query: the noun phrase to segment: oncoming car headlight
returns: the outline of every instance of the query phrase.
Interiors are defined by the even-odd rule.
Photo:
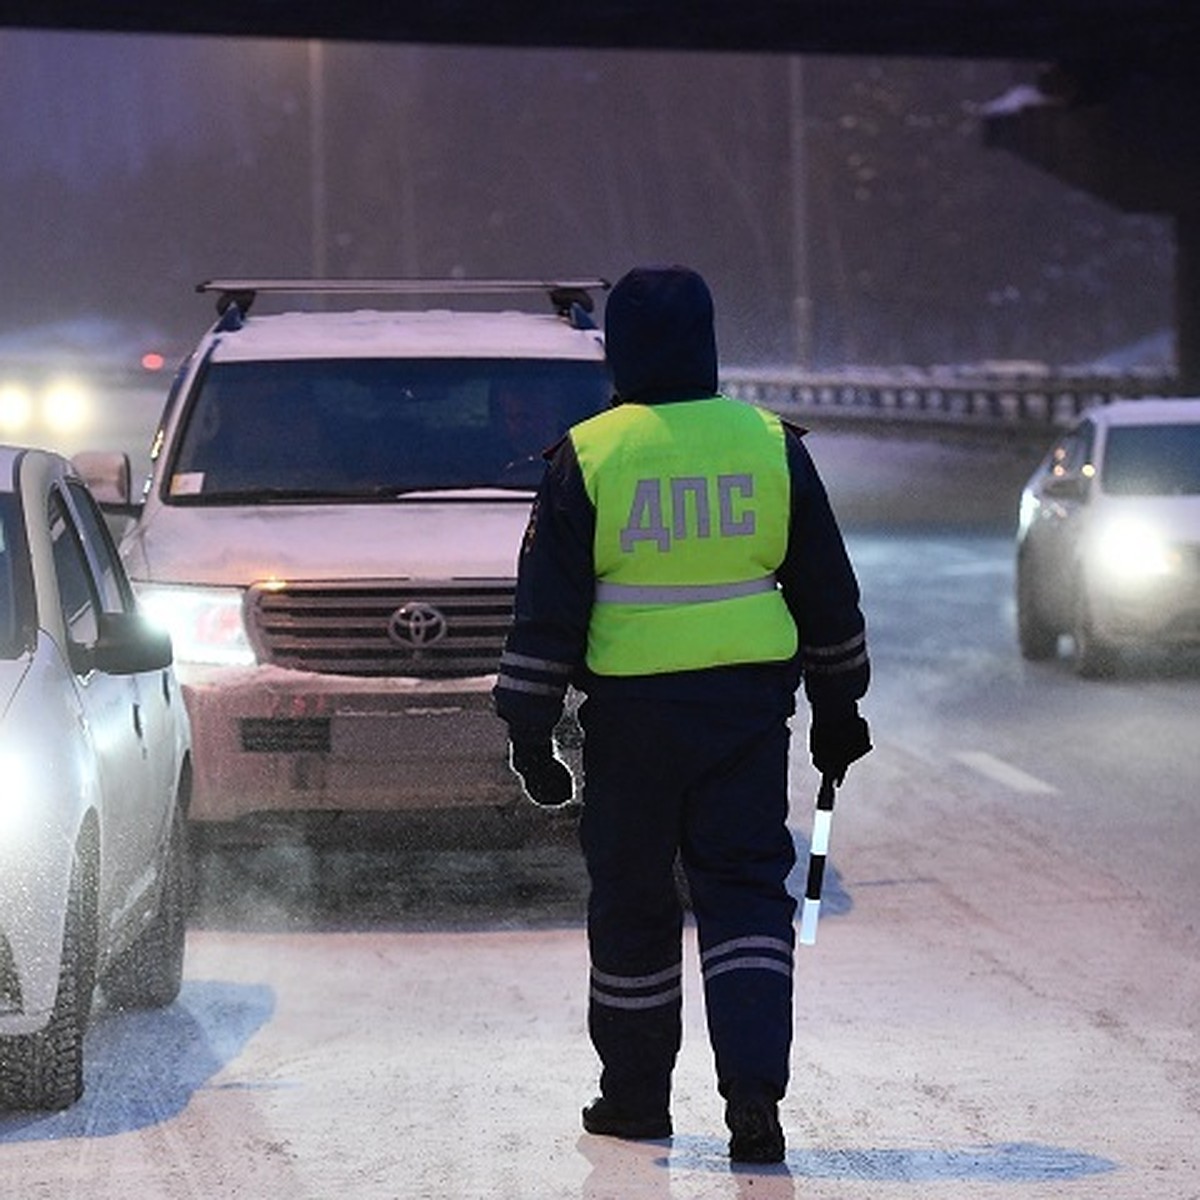
[[[79,433],[93,420],[94,395],[85,384],[77,379],[60,377],[44,385],[33,386],[25,382],[13,379],[0,381],[0,432],[10,436],[27,436],[34,430],[55,435]]]
[[[1098,531],[1093,546],[1096,565],[1111,577],[1132,582],[1160,577],[1170,573],[1174,564],[1174,554],[1171,546],[1153,525],[1136,519],[1123,519],[1112,522]]]
[[[57,433],[68,433],[77,431],[89,422],[91,400],[85,387],[76,380],[63,378],[54,381],[47,387],[41,399],[43,419],[48,429]]]
[[[0,383],[0,430],[7,434],[19,434],[25,431],[31,422],[34,406],[33,396],[29,389],[21,384],[13,382]]]
[[[168,631],[171,636],[176,661],[183,663],[235,666],[254,665],[256,658],[247,635],[243,614],[244,590],[237,588],[214,588],[194,586],[163,586],[148,584],[135,584],[139,605],[145,614]]]

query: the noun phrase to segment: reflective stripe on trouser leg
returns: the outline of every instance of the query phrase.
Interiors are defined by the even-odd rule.
[[[668,1106],[671,1077],[681,1043],[682,918],[672,867],[676,856],[679,798],[637,745],[629,745],[636,732],[623,708],[607,708],[588,699],[583,705],[585,797],[579,832],[591,883],[588,905],[588,941],[592,967],[588,1020],[590,1037],[602,1064],[602,1095],[630,1111],[660,1111]]]
[[[753,935],[731,939],[702,953],[701,960],[707,1019],[717,1064],[718,1081],[723,1093],[732,1080],[764,1084],[781,1097],[786,1087],[791,1046],[793,1002],[793,947],[791,939]]]
[[[786,970],[722,966],[740,957],[716,959],[705,991],[717,1008],[709,1022],[720,1080],[756,1079],[781,1093],[786,1086],[791,1032],[790,941],[795,905],[784,884],[796,856],[786,824],[789,692],[781,692],[777,702],[760,706],[656,703],[614,690],[614,697],[589,696],[582,706],[585,792],[580,832],[591,883],[587,920],[591,961],[599,974],[629,981],[673,970],[681,958],[682,917],[672,867],[677,848],[684,851],[702,951],[748,936],[773,938],[788,950],[759,946],[750,957],[771,959]],[[667,985],[604,986],[594,983],[588,1025],[603,1066],[604,1095],[665,1099],[680,1040],[680,1002]],[[661,1000],[640,1008],[648,995]],[[635,1003],[618,1007],[613,998]]]
[[[590,1036],[603,1064],[600,1083],[602,1094],[632,1112],[654,1112],[669,1107],[671,1076],[681,1043],[682,963],[676,963],[665,970],[644,976],[619,976],[592,968],[588,1016]]]
[[[733,1082],[760,1085],[782,1095],[788,1082],[793,1021],[792,963],[796,904],[785,883],[796,861],[795,843],[787,826],[787,765],[789,734],[785,723],[768,721],[742,742],[726,769],[714,772],[696,791],[689,804],[684,859],[690,882],[699,938],[707,1020],[716,1061],[719,1087],[724,1091]]]

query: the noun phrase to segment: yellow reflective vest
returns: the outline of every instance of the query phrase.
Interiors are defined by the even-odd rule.
[[[773,575],[787,551],[790,487],[784,432],[778,416],[718,395],[712,398],[655,405],[623,404],[573,427],[570,436],[596,516],[594,547],[596,591],[588,632],[587,667],[596,674],[621,676],[655,674],[735,664],[786,661],[797,652],[797,630]]]

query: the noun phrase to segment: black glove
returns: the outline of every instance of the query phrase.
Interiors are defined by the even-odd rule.
[[[526,795],[537,805],[543,807],[561,807],[573,798],[574,782],[570,770],[555,757],[551,738],[547,735],[537,738],[514,737],[510,743],[510,766],[521,780]]]
[[[835,715],[814,713],[810,731],[810,752],[815,768],[824,776],[831,777],[836,786],[841,784],[850,765],[872,749],[868,724],[855,707]]]

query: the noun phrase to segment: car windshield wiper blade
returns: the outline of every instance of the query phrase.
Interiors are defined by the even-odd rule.
[[[204,502],[229,502],[234,501],[251,503],[264,500],[279,501],[295,500],[299,501],[345,497],[348,493],[326,488],[265,487],[258,486],[232,489],[214,489],[183,496],[172,497],[176,500],[188,499]],[[361,496],[364,492],[356,492]]]
[[[526,495],[536,492],[536,487],[499,483],[490,482],[450,483],[407,487],[388,493],[400,499],[436,494],[449,499],[483,499],[496,498],[497,493],[501,493],[507,498]]]
[[[330,502],[363,500],[367,501],[397,499],[413,496],[462,492],[510,492],[514,494],[534,492],[537,488],[529,485],[498,484],[491,482],[446,482],[413,485],[405,484],[375,484],[349,488],[260,487],[231,490],[206,491],[189,497],[175,497],[203,502],[300,502],[321,501]]]

